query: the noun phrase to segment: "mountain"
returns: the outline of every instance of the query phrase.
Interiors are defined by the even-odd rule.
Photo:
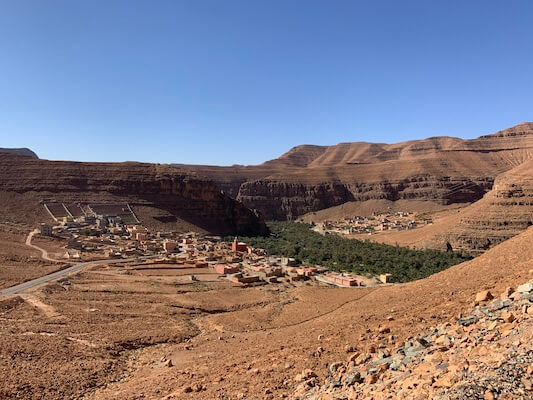
[[[445,216],[439,219],[433,224],[417,229],[370,236],[364,238],[391,244],[398,244],[403,246],[430,247],[445,250],[448,242],[456,250],[462,250],[474,253],[482,252],[522,232],[533,224],[533,158],[497,176],[491,190],[484,195],[482,199],[462,208],[456,210],[452,208],[447,211]],[[409,206],[423,212],[437,209],[437,204],[430,202],[400,201],[393,203],[380,201],[377,205],[370,201],[358,203],[351,202],[344,205],[321,211],[315,215],[309,215],[303,218],[307,221],[325,219],[333,217],[339,219],[347,215],[357,215],[364,212],[366,208],[384,210],[388,208],[404,211],[413,211]]]
[[[212,179],[218,187],[247,206],[261,211],[266,219],[293,219],[306,213],[331,207],[351,201],[361,201],[374,199],[397,200],[430,200],[441,204],[470,203],[480,199],[491,189],[496,177],[533,157],[533,123],[524,123],[511,128],[469,140],[450,137],[435,137],[392,144],[358,142],[324,146],[303,145],[295,147],[278,158],[256,166],[240,166],[224,167],[193,165],[175,165],[182,169]]]
[[[27,148],[0,148],[0,153],[14,154],[17,155],[30,157],[38,159],[38,156],[31,150]]]
[[[156,229],[199,230],[219,234],[257,234],[266,232],[266,227],[257,214],[240,203],[224,194],[210,181],[166,165],[139,163],[92,163],[42,160],[10,154],[0,154],[0,214],[3,219],[34,224],[51,218],[45,211],[42,202],[86,203],[129,203],[143,224]]]
[[[445,248],[445,243],[449,241],[453,248],[458,249],[477,252],[484,251],[520,233],[533,224],[533,159],[532,159],[502,174],[496,178],[493,188],[480,200],[456,213],[442,219],[434,224],[408,234],[401,241],[406,240],[414,242],[404,244],[414,244],[419,239],[437,244],[437,247]]]

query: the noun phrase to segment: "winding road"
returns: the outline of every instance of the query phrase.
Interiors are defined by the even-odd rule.
[[[55,262],[60,262],[48,256],[48,251],[35,245],[31,243],[33,236],[40,232],[36,229],[35,229],[28,234],[25,244],[28,246],[41,252],[41,258],[48,261]]]
[[[18,294],[29,289],[74,273],[78,272],[84,268],[91,265],[120,263],[157,257],[158,256],[142,256],[128,259],[121,258],[119,259],[110,259],[84,262],[76,264],[63,270],[57,271],[29,281],[4,289],[0,290],[0,297],[10,295]],[[60,262],[49,257],[47,251],[31,243],[32,238],[39,231],[35,230],[30,232],[26,240],[26,245],[40,251],[43,259],[53,262]]]

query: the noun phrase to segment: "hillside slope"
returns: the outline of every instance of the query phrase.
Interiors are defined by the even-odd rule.
[[[309,288],[298,290],[293,301],[270,309],[264,305],[230,312],[206,315],[200,319],[204,332],[187,343],[187,351],[178,345],[160,351],[151,348],[144,355],[144,364],[124,382],[117,383],[97,392],[94,399],[121,398],[133,399],[140,392],[153,399],[208,399],[222,397],[260,399],[289,398],[299,389],[301,372],[309,369],[318,376],[315,384],[323,385],[330,375],[327,367],[338,362],[342,363],[354,353],[345,349],[354,349],[361,354],[373,354],[371,348],[382,350],[398,348],[420,333],[433,327],[456,322],[458,315],[469,310],[477,292],[488,289],[497,296],[510,286],[515,288],[528,280],[529,272],[533,267],[533,228],[497,246],[476,259],[453,267],[423,280],[375,289]],[[171,359],[179,364],[174,368],[153,368],[153,360],[174,352],[177,356]],[[321,311],[312,317],[304,317],[315,310]],[[379,333],[382,327],[390,329],[389,333]],[[346,299],[333,305],[336,298]],[[181,365],[182,359],[186,359],[187,367]],[[332,387],[324,385],[325,391]],[[189,389],[199,387],[199,391]]]
[[[225,195],[210,181],[165,165],[138,163],[85,163],[41,160],[7,154],[0,154],[0,214],[3,220],[9,220],[34,224],[50,218],[40,203],[45,200],[71,203],[110,202],[127,202],[132,206],[143,224],[162,229],[188,230],[194,228],[215,233],[247,233],[257,234],[265,231],[265,225],[253,211]]]
[[[430,247],[442,249],[446,249],[446,242],[450,243],[454,249],[472,252],[482,252],[520,233],[533,224],[533,160],[530,160],[500,175],[496,179],[492,190],[487,193],[482,199],[462,209],[455,211],[450,211],[448,216],[441,218],[432,225],[409,231],[394,232],[363,237],[363,238],[391,244],[396,244],[419,247]]]
[[[423,280],[385,289],[381,300],[373,292],[365,302],[370,308],[363,308],[373,315],[365,334],[345,340],[354,349],[340,359],[329,358],[326,363],[329,369],[313,370],[297,376],[295,393],[290,399],[329,400],[342,398],[357,399],[413,398],[452,399],[474,398],[489,399],[514,399],[531,398],[533,391],[531,376],[533,321],[533,246],[533,227],[519,235],[502,243],[475,259],[448,269]],[[391,307],[389,317],[382,312]],[[317,365],[312,359],[308,365]],[[491,295],[483,294],[488,290]],[[323,380],[317,379],[320,374]]]

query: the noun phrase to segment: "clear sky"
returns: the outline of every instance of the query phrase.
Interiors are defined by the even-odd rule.
[[[92,161],[118,161],[129,160],[223,165],[259,163],[276,157],[298,144],[333,144],[351,141],[393,142],[438,135],[472,138],[533,119],[533,2],[529,0],[365,0],[278,0],[190,0],[104,1],[0,0],[0,147],[31,147],[41,158]]]

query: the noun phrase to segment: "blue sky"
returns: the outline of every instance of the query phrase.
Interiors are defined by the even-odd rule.
[[[91,161],[118,161],[129,160],[223,165],[259,163],[278,156],[298,144],[332,144],[351,141],[393,142],[439,135],[471,138],[533,119],[533,2],[528,0],[358,1],[262,0],[84,1],[0,0],[0,147],[30,147],[43,158]]]

